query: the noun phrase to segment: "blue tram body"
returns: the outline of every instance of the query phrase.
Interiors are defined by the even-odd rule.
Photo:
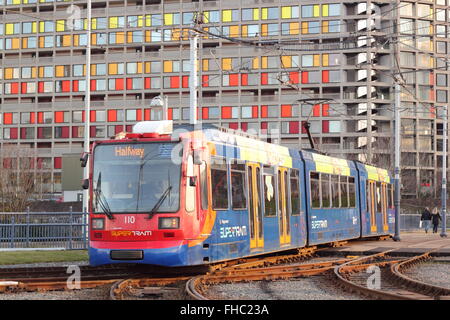
[[[196,214],[179,213],[180,233],[174,233],[175,238],[180,234],[176,247],[172,247],[164,238],[167,232],[148,248],[143,244],[139,246],[143,257],[134,259],[114,259],[107,244],[90,247],[90,264],[124,263],[139,263],[172,266],[197,265],[223,261],[236,258],[352,239],[393,234],[394,229],[393,190],[388,172],[359,162],[335,158],[308,151],[301,151],[267,143],[231,132],[210,128],[200,131],[203,142],[203,158],[207,160],[208,184],[207,209],[200,205],[202,194],[202,185],[196,187],[197,211],[201,207],[204,211]],[[131,245],[117,242],[113,251],[130,251]],[[181,199],[187,192],[182,182],[180,191]],[[188,220],[196,218],[201,221],[197,227]],[[193,234],[188,228],[194,228],[198,234]],[[158,253],[163,254],[159,260]],[[197,173],[201,182],[201,174]]]

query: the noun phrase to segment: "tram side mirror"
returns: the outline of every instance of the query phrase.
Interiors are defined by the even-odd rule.
[[[189,177],[189,185],[190,187],[194,187],[197,186],[197,177]]]
[[[84,179],[82,184],[82,188],[85,190],[89,189],[89,179]]]
[[[199,150],[194,150],[193,157],[193,161],[195,165],[201,165],[202,163],[201,151]]]
[[[84,167],[82,168],[86,167],[89,155],[88,153],[83,153],[83,154],[80,159],[81,163],[81,167]]]

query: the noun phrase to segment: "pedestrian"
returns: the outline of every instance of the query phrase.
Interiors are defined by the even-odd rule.
[[[440,215],[437,207],[435,208],[434,208],[431,217],[432,215],[433,232],[433,233],[437,233],[439,222],[440,219],[441,221],[441,217]]]
[[[426,207],[421,216],[421,221],[423,224],[423,228],[424,228],[426,233],[428,233],[428,229],[430,228],[431,222],[431,213],[428,207]]]

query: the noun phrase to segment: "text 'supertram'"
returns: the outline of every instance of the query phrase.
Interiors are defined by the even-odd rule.
[[[91,160],[90,197],[90,264],[95,265],[118,263],[138,263],[171,266],[198,265],[230,259],[344,240],[393,234],[394,226],[393,191],[388,171],[357,162],[325,156],[314,152],[302,151],[264,142],[241,133],[212,126],[204,126],[199,131],[188,125],[173,127],[171,121],[137,123],[132,132],[119,139],[97,142],[93,146]]]

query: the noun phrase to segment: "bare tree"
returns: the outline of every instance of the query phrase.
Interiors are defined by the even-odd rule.
[[[6,145],[0,151],[0,204],[2,212],[16,212],[25,211],[27,206],[40,197],[42,189],[40,185],[41,177],[42,173],[36,170],[37,157],[34,150],[27,148],[21,148],[18,146],[10,146]]]

